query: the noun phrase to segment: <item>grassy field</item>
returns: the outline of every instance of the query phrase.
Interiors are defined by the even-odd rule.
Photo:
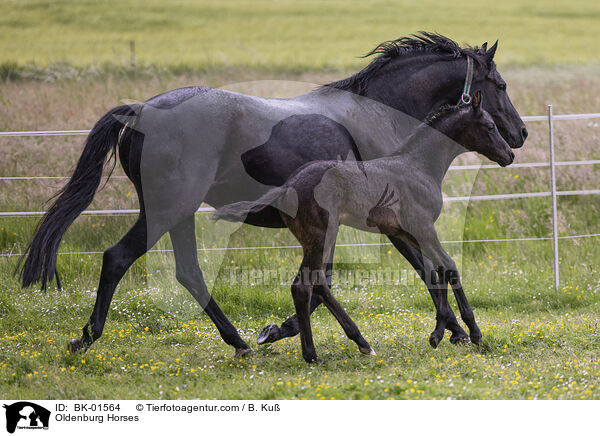
[[[239,360],[220,338],[215,327],[174,280],[172,257],[167,253],[150,253],[132,266],[117,291],[103,337],[84,355],[70,356],[65,349],[69,339],[77,337],[92,311],[102,254],[59,255],[64,291],[22,290],[12,274],[18,257],[5,255],[22,253],[35,227],[36,218],[0,217],[0,391],[0,398],[179,398],[440,399],[561,399],[600,398],[600,278],[598,238],[560,240],[561,290],[553,291],[551,242],[547,241],[447,244],[447,250],[462,263],[463,283],[484,335],[482,346],[452,346],[446,338],[435,351],[426,342],[435,322],[432,301],[405,261],[388,246],[337,248],[337,271],[361,271],[359,276],[337,278],[334,291],[378,355],[361,356],[326,309],[319,309],[312,318],[317,350],[327,366],[308,366],[302,360],[298,337],[263,347],[254,346],[258,331],[267,323],[279,323],[294,311],[289,286],[300,260],[300,250],[200,251],[200,261],[217,301],[255,351],[251,358]],[[107,110],[125,99],[141,100],[175,87],[203,84],[264,96],[292,96],[347,74],[367,62],[356,58],[378,42],[422,29],[435,30],[474,44],[500,38],[498,61],[514,104],[522,115],[540,115],[551,102],[556,113],[600,112],[600,54],[593,50],[600,10],[594,1],[577,1],[567,4],[515,1],[478,4],[476,17],[471,3],[460,0],[448,5],[421,1],[418,8],[405,3],[374,2],[285,2],[174,2],[166,14],[159,2],[0,2],[0,73],[5,79],[0,84],[0,130],[87,129]],[[548,237],[552,230],[549,198],[448,204],[437,225],[442,240]],[[81,151],[82,137],[1,138],[0,176],[68,176]],[[471,172],[449,172],[444,189],[447,195],[489,194],[548,190],[548,170],[508,168]],[[80,217],[64,237],[60,252],[101,252],[118,240],[133,222],[134,216],[96,217]],[[284,230],[242,228],[228,243],[230,229],[197,216],[198,242],[200,248],[296,245]],[[595,120],[556,122],[557,160],[599,159],[600,126]],[[59,179],[0,180],[0,211],[42,210],[47,199],[64,183]],[[594,196],[559,198],[559,233],[563,235],[598,233],[599,200]],[[137,208],[133,187],[118,168],[108,185],[98,193],[90,209]],[[600,180],[598,166],[558,167],[558,189],[596,189]],[[547,161],[547,124],[531,122],[526,146],[517,152],[517,162]],[[339,243],[385,242],[382,238],[343,228]],[[128,68],[130,39],[136,40],[136,74]],[[390,282],[383,273],[393,270],[403,274]],[[169,249],[169,240],[162,240],[157,248]],[[231,271],[243,272],[232,281]],[[470,155],[461,162],[477,162]],[[266,280],[265,271],[277,271]]]
[[[565,3],[558,2],[509,0],[503,2],[479,1],[475,9],[469,0],[446,2],[426,0],[420,2],[371,0],[361,1],[259,1],[230,0],[221,2],[184,0],[170,1],[167,9],[160,0],[46,1],[0,1],[0,64],[4,64],[4,73],[18,66],[35,65],[43,67],[63,63],[76,66],[128,65],[131,59],[130,41],[135,41],[135,55],[138,63],[188,70],[240,67],[279,71],[356,68],[364,62],[357,58],[379,42],[400,37],[419,30],[437,31],[463,42],[480,45],[485,41],[501,40],[501,48],[497,59],[503,64],[582,64],[600,61],[600,52],[594,49],[597,43],[600,7],[595,0],[576,0]]]

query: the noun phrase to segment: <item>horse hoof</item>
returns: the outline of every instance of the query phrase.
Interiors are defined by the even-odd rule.
[[[250,348],[236,348],[235,352],[234,357],[238,358],[249,357],[249,356],[252,352],[252,349]]]
[[[68,345],[68,349],[69,353],[74,354],[79,353],[84,351],[84,348],[83,343],[81,339],[71,339]]]
[[[323,360],[317,357],[315,358],[314,358],[309,361],[306,361],[310,364],[312,364],[321,366],[325,366],[327,364]]]
[[[434,334],[431,334],[429,338],[429,343],[432,348],[436,349],[442,338]]]
[[[280,331],[279,327],[275,324],[271,324],[263,328],[259,334],[257,341],[258,345],[275,342],[280,339]]]
[[[375,356],[376,355],[375,351],[371,348],[365,348],[359,347],[359,351],[363,354],[367,355],[371,355]]]
[[[470,338],[471,342],[476,345],[478,346],[481,345],[482,337],[481,335],[471,335]]]
[[[462,334],[452,335],[450,339],[450,342],[455,345],[463,345],[467,344],[471,342],[470,338],[465,334],[460,333]]]

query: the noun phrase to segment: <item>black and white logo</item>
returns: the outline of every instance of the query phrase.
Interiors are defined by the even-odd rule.
[[[34,403],[25,401],[21,401],[8,405],[2,405],[6,410],[6,428],[9,433],[14,433],[16,429],[48,429],[50,416],[51,412],[45,408]]]

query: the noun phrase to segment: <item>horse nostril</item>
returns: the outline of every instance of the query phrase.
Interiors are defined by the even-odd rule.
[[[511,161],[513,161],[515,157],[515,154],[511,151],[510,150],[510,155]],[[526,137],[526,132],[525,135]]]
[[[521,131],[521,133],[523,141],[525,141],[525,140],[528,136],[528,132],[526,128],[524,126]]]

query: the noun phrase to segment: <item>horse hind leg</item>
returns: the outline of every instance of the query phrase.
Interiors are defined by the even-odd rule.
[[[244,356],[250,353],[251,349],[242,339],[235,328],[224,314],[207,289],[198,261],[196,245],[194,215],[183,220],[169,232],[173,246],[176,264],[176,278],[191,294],[209,316],[217,328],[221,336],[226,343],[234,347],[236,356]]]
[[[104,252],[101,272],[94,309],[88,323],[84,326],[81,338],[71,340],[69,346],[70,352],[85,352],[102,334],[108,312],[116,287],[123,276],[135,260],[147,252],[147,231],[145,215],[143,209],[137,221],[121,240]]]
[[[312,289],[309,279],[310,272],[306,262],[306,256],[301,265],[297,276],[291,288],[291,292],[296,312],[300,334],[300,338],[303,358],[308,363],[322,363],[315,350],[310,322],[310,316],[309,311]]]
[[[296,313],[285,320],[280,327],[275,324],[271,324],[264,327],[259,334],[257,340],[257,344],[260,345],[275,342],[288,337],[296,336],[299,332],[299,326]],[[335,244],[330,253],[329,261],[326,266],[326,271],[327,283],[330,289],[332,284],[332,275],[334,254]],[[309,314],[312,314],[323,301],[319,295],[312,293],[310,303]]]
[[[329,215],[327,221],[328,221],[327,228],[320,252],[315,257],[316,262],[319,258],[320,253],[320,259],[330,259],[325,265],[322,260],[318,266],[318,272],[315,277],[316,281],[313,285],[313,293],[319,295],[328,309],[336,319],[343,329],[347,336],[357,344],[360,352],[364,354],[375,355],[375,353],[369,344],[364,338],[354,322],[335,298],[331,292],[326,270],[330,266],[335,243],[339,228],[337,223],[337,219]]]
[[[305,360],[310,361],[318,360],[312,341],[312,335],[308,310],[312,293],[317,294],[342,327],[348,337],[356,343],[363,354],[375,354],[368,342],[363,337],[356,325],[332,294],[327,282],[327,275],[325,271],[327,264],[323,262],[325,258],[329,259],[337,234],[337,220],[328,216],[328,223],[321,233],[315,231],[309,232],[305,230],[306,226],[298,222],[292,223],[292,226],[287,225],[304,247],[304,258],[297,281],[301,282],[299,287],[295,282],[292,290],[300,327],[301,338]],[[313,216],[311,220],[306,220],[314,225],[319,222]],[[308,292],[301,293],[298,291],[308,289]]]
[[[326,282],[326,274],[322,269],[317,276],[317,282],[313,288],[313,292],[321,297],[326,306],[336,319],[341,326],[348,337],[356,343],[361,353],[371,355],[377,355],[372,348],[362,335],[358,327],[335,298],[331,292],[329,287]]]

